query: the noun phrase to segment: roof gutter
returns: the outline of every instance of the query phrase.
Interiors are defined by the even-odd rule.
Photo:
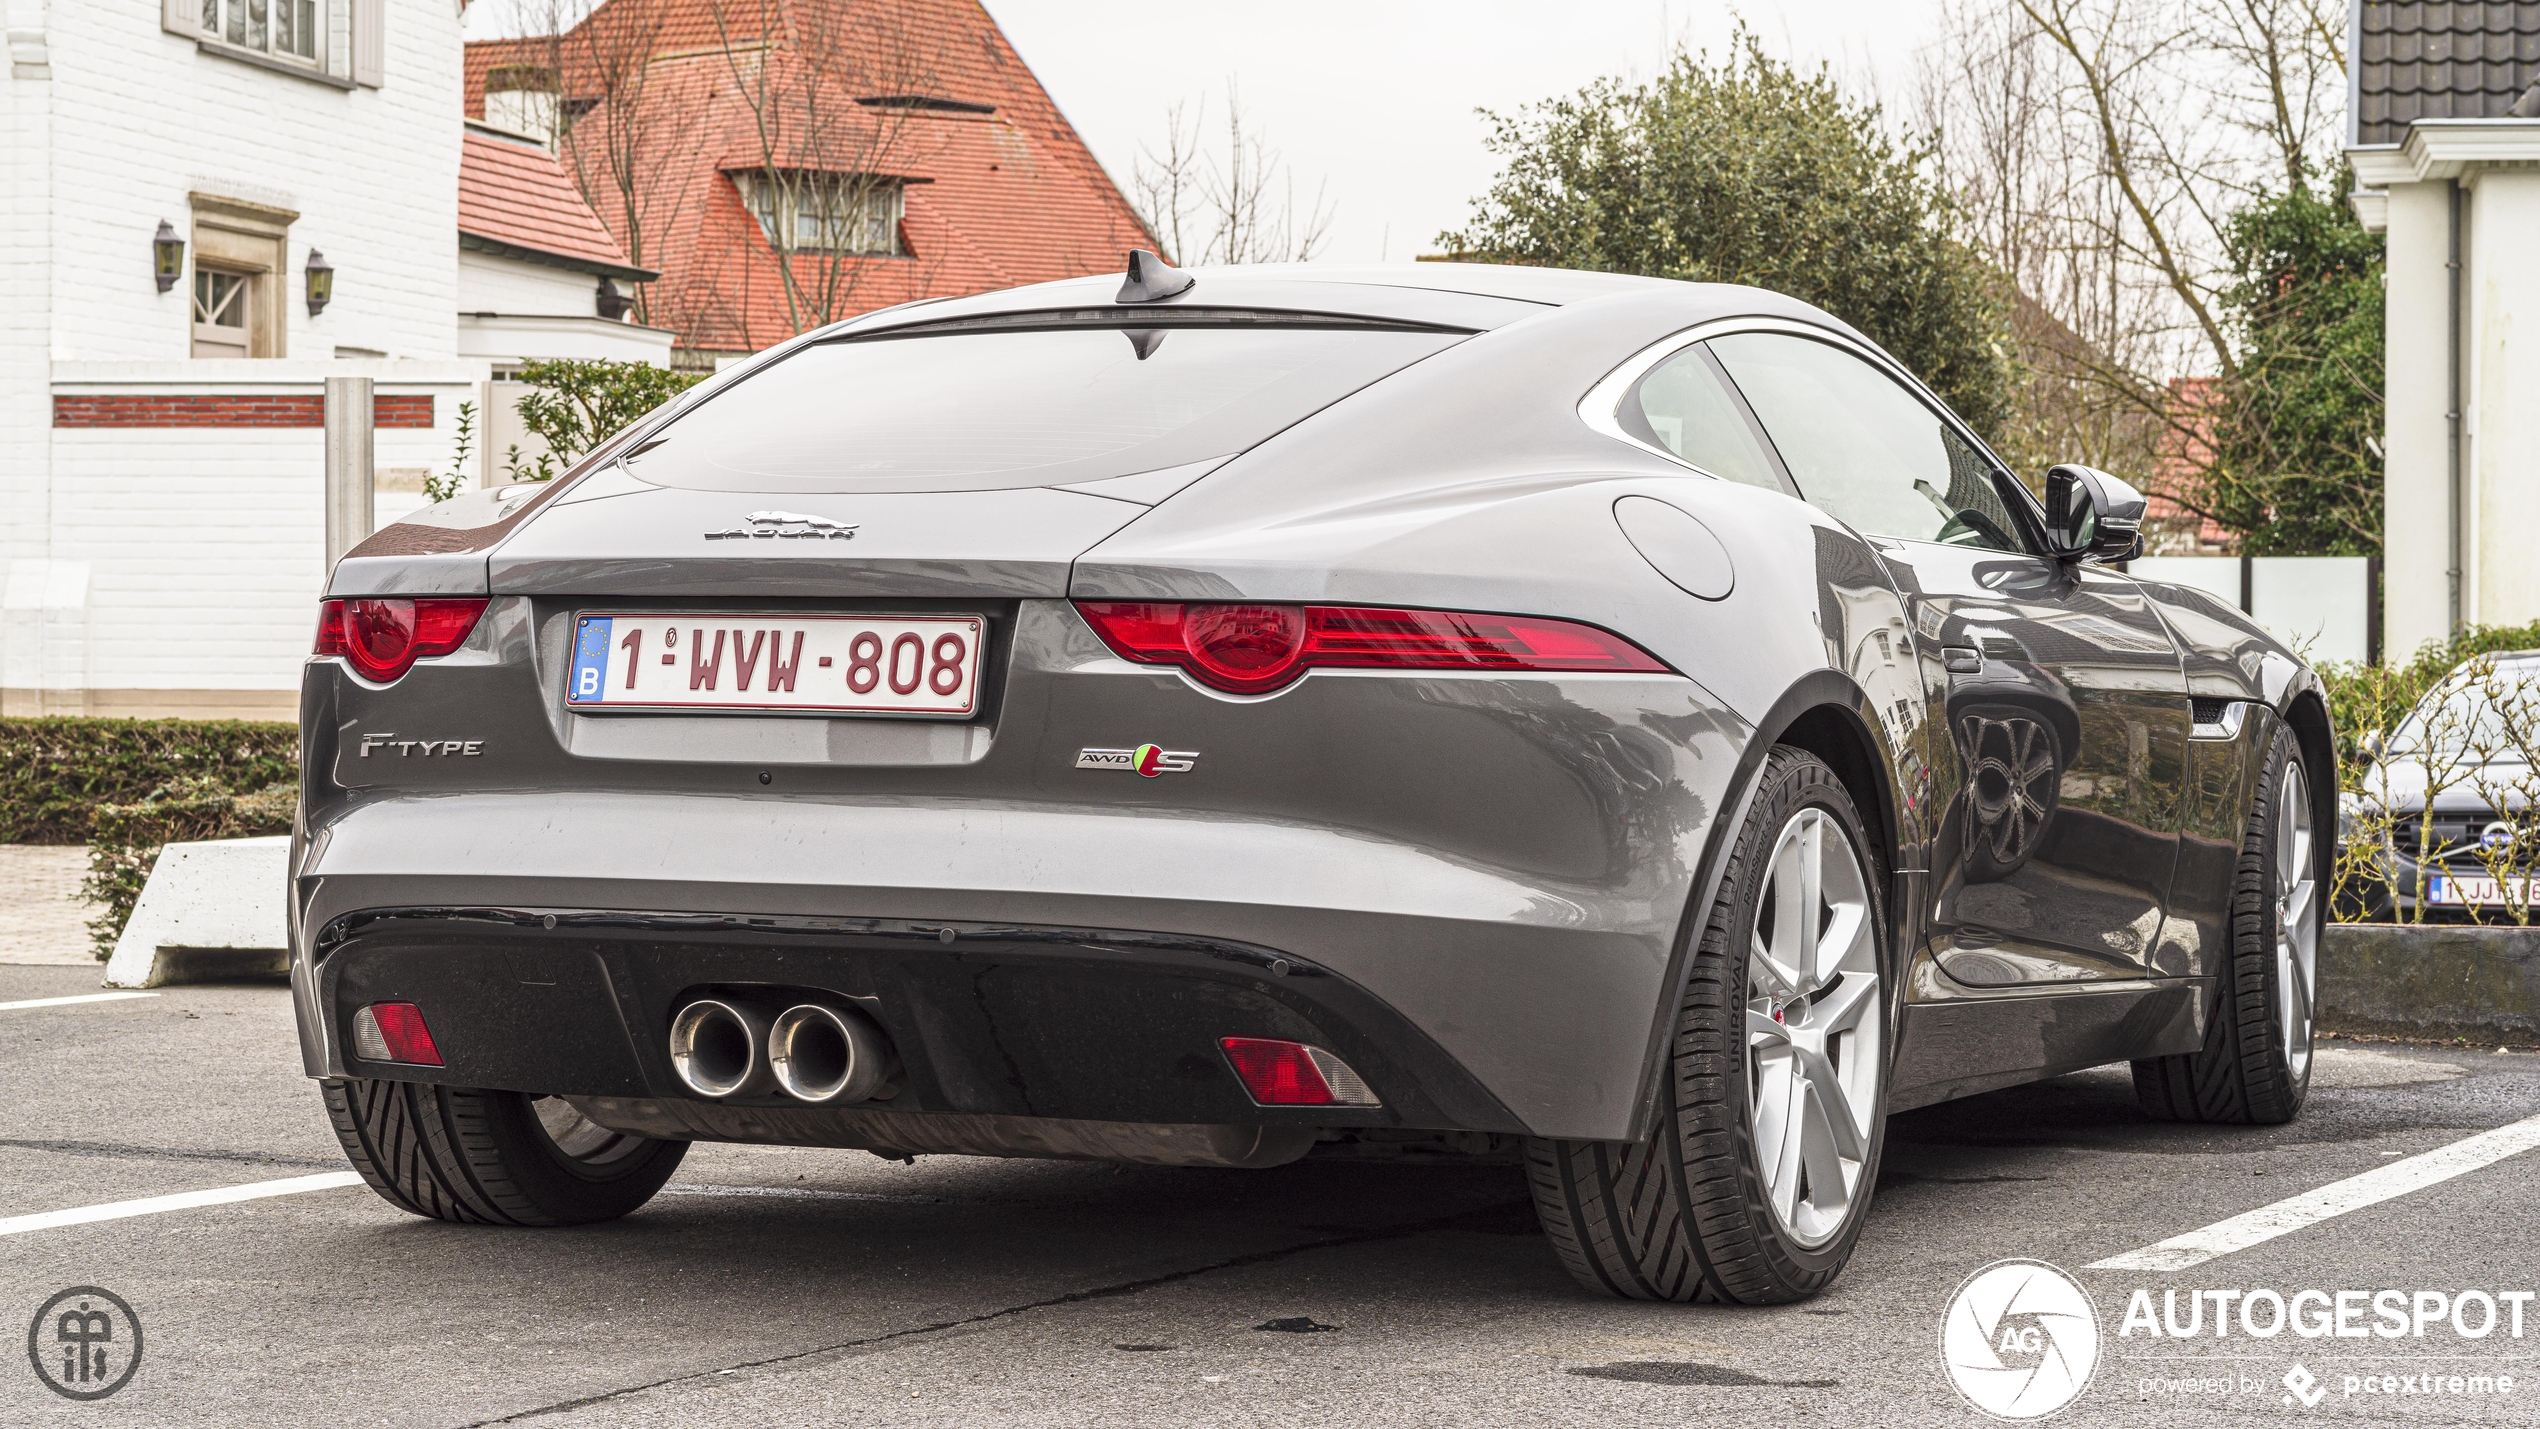
[[[2448,570],[2449,630],[2458,632],[2464,623],[2463,566],[2465,503],[2463,376],[2462,370],[2464,209],[2468,197],[2458,177],[2447,179],[2447,314]]]
[[[460,229],[460,249],[581,273],[642,282],[654,281],[662,275],[659,271],[543,250]]]

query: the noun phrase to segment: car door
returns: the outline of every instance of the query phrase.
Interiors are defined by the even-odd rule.
[[[2045,558],[2033,509],[1989,456],[1941,412],[1862,355],[1833,343],[1786,332],[1742,332],[1709,344],[1758,417],[1804,497],[1857,529],[1881,555],[1908,608],[1933,714],[1929,797],[1934,808],[1929,929],[1935,956],[1953,980],[1979,988],[2141,977],[2149,973],[2177,855],[2191,715],[2181,658],[2153,604],[2123,575]]]

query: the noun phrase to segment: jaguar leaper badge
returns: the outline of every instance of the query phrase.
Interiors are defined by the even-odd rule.
[[[705,538],[710,540],[756,538],[852,540],[860,526],[856,523],[841,523],[823,517],[776,511],[751,512],[743,522],[726,529],[705,531]]]

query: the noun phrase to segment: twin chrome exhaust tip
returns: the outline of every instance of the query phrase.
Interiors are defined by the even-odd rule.
[[[771,1019],[740,1001],[703,997],[684,1006],[673,1019],[668,1046],[674,1070],[684,1085],[700,1096],[717,1100],[764,1093],[771,1084],[796,1100],[814,1104],[861,1102],[875,1097],[891,1079],[893,1056],[884,1034],[862,1013],[812,1002],[794,1005]]]

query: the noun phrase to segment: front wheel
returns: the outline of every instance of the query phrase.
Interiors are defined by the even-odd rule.
[[[409,1213],[447,1221],[520,1226],[572,1225],[619,1218],[642,1206],[665,1184],[683,1157],[689,1143],[628,1135],[593,1124],[562,1098],[371,1079],[330,1079],[321,1083],[331,1121],[352,1165],[379,1195]]]
[[[2228,955],[2219,971],[2219,997],[2198,1052],[2135,1060],[2132,1065],[2139,1105],[2155,1119],[2213,1123],[2280,1124],[2292,1120],[2305,1100],[2312,1061],[2319,943],[2325,903],[2321,895],[2323,854],[2318,842],[2306,770],[2290,728],[2276,725],[2239,856],[2230,914]]]
[[[1769,755],[1696,949],[1648,1142],[1629,1144],[1537,1140],[1528,1145],[1530,1177],[1540,1218],[1568,1270],[1588,1287],[1638,1299],[1773,1304],[1806,1298],[1832,1282],[1852,1253],[1872,1197],[1885,1124],[1886,939],[1877,874],[1858,810],[1832,771],[1812,754],[1782,746]]]

